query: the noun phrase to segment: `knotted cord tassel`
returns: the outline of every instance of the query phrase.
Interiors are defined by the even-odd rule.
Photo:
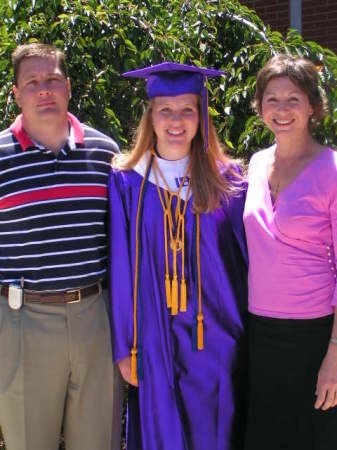
[[[204,348],[204,342],[203,323],[203,318],[204,318],[203,314],[198,314],[197,319],[198,322],[197,327],[197,349],[199,350],[203,350]]]
[[[131,380],[136,384],[138,384],[137,369],[137,348],[133,347],[131,350]]]
[[[186,283],[185,278],[183,278],[181,279],[180,290],[180,311],[182,312],[186,312],[187,310],[187,300],[186,287]]]
[[[167,233],[167,229],[168,213],[166,208],[164,211],[164,228],[165,250],[165,283],[166,299],[167,307],[170,308],[172,304],[171,283],[169,275],[169,271],[168,252],[168,244]]]
[[[181,199],[180,194],[181,190],[185,184],[185,180],[190,169],[190,166],[187,167],[183,178],[180,184],[177,192],[172,192],[169,187],[159,166],[156,159],[156,154],[153,148],[154,162],[153,171],[159,198],[164,212],[164,226],[165,248],[165,286],[167,306],[171,308],[171,315],[178,315],[179,295],[177,264],[177,251],[182,251],[182,262],[180,292],[180,311],[187,311],[187,293],[184,266],[185,259],[184,246],[184,235],[185,231],[184,226],[184,219],[188,202],[191,185],[191,181],[189,178],[185,204],[181,212]],[[173,252],[173,274],[172,283],[170,286],[169,260],[168,255],[168,237],[167,226],[169,230],[170,246]],[[175,209],[176,232],[174,232],[174,227],[172,215],[172,198],[177,197],[177,203]],[[166,188],[161,191],[158,180],[157,171],[164,183]],[[195,318],[195,324],[197,322]]]
[[[171,314],[173,315],[177,315],[178,313],[178,279],[176,273],[173,277],[172,284],[172,299]]]
[[[172,305],[172,300],[171,287],[171,283],[170,279],[169,274],[166,274],[165,277],[165,282],[166,298],[167,306],[169,309]]]

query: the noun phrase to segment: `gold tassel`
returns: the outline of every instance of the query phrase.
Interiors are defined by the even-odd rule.
[[[180,194],[181,190],[185,184],[185,180],[190,170],[190,166],[187,167],[183,178],[180,184],[177,192],[172,192],[168,186],[155,157],[153,165],[153,171],[159,198],[164,212],[164,227],[165,249],[165,286],[167,307],[171,307],[171,315],[177,315],[179,307],[179,292],[177,266],[177,251],[182,251],[182,264],[181,273],[180,296],[180,311],[187,311],[187,293],[185,276],[184,271],[185,248],[184,247],[185,243],[184,238],[185,228],[184,215],[185,217],[191,186],[191,179],[189,179],[185,203],[183,207],[183,211],[181,211],[181,199]],[[169,260],[168,254],[168,231],[169,229],[170,246],[173,253],[173,266],[172,283],[170,286]],[[174,227],[172,213],[172,198],[177,197],[177,203],[174,214],[177,224],[176,231],[174,234]],[[166,187],[162,194],[159,184],[157,171]],[[155,156],[155,152],[153,149],[151,153]]]
[[[197,319],[198,322],[197,327],[197,348],[198,350],[202,350],[204,349],[203,324],[203,314],[198,314]]]
[[[173,277],[172,284],[172,303],[171,308],[172,306],[171,313],[173,315],[177,315],[178,311],[178,281],[176,273]]]
[[[138,385],[137,368],[137,350],[134,346],[131,350],[131,381]]]
[[[187,297],[186,290],[185,269],[185,221],[184,216],[182,213],[180,216],[179,225],[181,225],[182,244],[181,263],[181,275],[180,296],[180,311],[182,312],[186,312],[187,310]]]
[[[166,297],[167,307],[170,308],[172,304],[171,291],[171,283],[169,275],[169,270],[168,253],[168,249],[167,228],[167,222],[169,219],[168,213],[166,209],[164,211],[164,228],[165,250],[165,285]]]
[[[182,312],[186,312],[187,310],[187,303],[186,296],[187,298],[186,291],[186,283],[185,278],[183,278],[181,279],[180,290],[180,311]]]
[[[166,274],[165,277],[165,284],[166,296],[167,306],[169,309],[172,305],[171,288],[171,283],[169,275],[170,274]]]

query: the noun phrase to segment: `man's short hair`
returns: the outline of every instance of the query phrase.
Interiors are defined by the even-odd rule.
[[[58,48],[48,44],[36,43],[30,43],[32,44],[19,45],[13,52],[11,58],[14,70],[14,82],[17,86],[18,81],[20,66],[21,62],[25,59],[32,57],[41,57],[39,58],[56,57],[57,65],[66,78],[68,77],[66,65],[64,52]]]

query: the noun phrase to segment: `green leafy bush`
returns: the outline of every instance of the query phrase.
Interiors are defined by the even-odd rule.
[[[0,6],[2,21],[0,28],[0,71],[2,82],[0,90],[0,104],[2,113],[2,127],[8,126],[18,111],[10,97],[12,78],[10,55],[16,45],[37,40],[55,44],[66,51],[73,94],[70,109],[82,120],[115,137],[122,146],[126,146],[144,108],[145,92],[143,82],[123,79],[120,74],[124,71],[168,60],[223,69],[227,74],[219,81],[210,81],[210,99],[211,111],[221,136],[233,154],[247,158],[256,148],[267,146],[274,138],[253,111],[251,105],[257,72],[270,56],[278,52],[286,52],[310,57],[321,69],[322,86],[327,90],[332,113],[324,122],[317,135],[321,141],[335,143],[337,139],[336,130],[337,113],[335,109],[337,98],[336,82],[337,70],[337,57],[332,51],[321,48],[316,42],[304,42],[301,36],[291,29],[285,39],[279,32],[273,32],[250,10],[234,0],[207,1],[203,0],[153,0],[149,1],[107,0],[11,0]]]

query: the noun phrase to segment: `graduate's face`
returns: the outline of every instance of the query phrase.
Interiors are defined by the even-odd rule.
[[[166,159],[171,160],[181,159],[189,153],[191,147],[191,143],[198,130],[199,124],[199,115],[198,96],[195,94],[185,94],[172,97],[167,96],[154,98],[152,108],[152,124],[157,140],[157,150],[160,156]]]

